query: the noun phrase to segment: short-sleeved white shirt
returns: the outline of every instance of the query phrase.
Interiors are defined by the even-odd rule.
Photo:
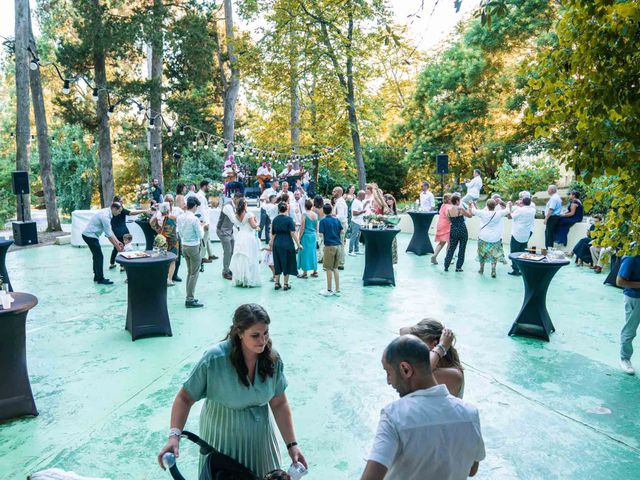
[[[514,209],[511,214],[513,220],[512,227],[512,235],[515,240],[521,243],[526,243],[528,242],[534,227],[536,210],[535,206],[524,206]]]
[[[423,192],[420,193],[419,205],[420,203],[420,209],[427,212],[432,211],[435,207],[435,199],[433,193],[429,191]]]
[[[487,242],[494,243],[502,240],[504,217],[509,213],[507,209],[500,209],[496,208],[494,211],[486,210],[487,209],[473,211],[473,215],[479,217],[480,221],[478,236],[478,239]]]
[[[481,433],[479,415],[476,408],[449,394],[446,385],[437,385],[431,388],[415,391],[386,406],[382,411],[373,447],[367,459],[389,468],[384,480],[422,480],[426,479],[449,480],[462,480],[467,478],[474,462],[484,460],[485,450]]]

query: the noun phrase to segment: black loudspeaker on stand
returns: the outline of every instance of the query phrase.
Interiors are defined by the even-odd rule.
[[[448,174],[448,159],[449,161],[448,155],[444,154],[440,154],[436,156],[436,173],[439,174]]]
[[[38,243],[37,234],[37,227],[35,221],[18,221],[12,223],[14,242],[16,246],[24,246]],[[30,192],[28,171],[14,171],[12,174],[12,187],[14,195],[28,195]],[[24,219],[24,213],[25,204],[19,200],[19,204],[22,209],[22,219]]]

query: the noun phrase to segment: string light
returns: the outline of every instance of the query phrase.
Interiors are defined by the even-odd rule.
[[[70,80],[66,79],[64,79],[63,84],[63,90],[62,90],[65,95],[68,95],[70,92]]]
[[[99,88],[94,88],[92,94],[92,98],[94,102],[97,102],[99,98],[98,89]]]

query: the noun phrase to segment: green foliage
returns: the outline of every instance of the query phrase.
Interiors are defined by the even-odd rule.
[[[175,183],[182,182],[187,184],[192,183],[199,185],[200,180],[207,179],[214,182],[222,182],[221,173],[223,169],[224,162],[222,149],[197,150],[189,149],[184,149],[181,154],[180,163],[180,171],[178,179]],[[242,161],[239,157],[236,161]]]
[[[61,211],[68,214],[77,209],[90,209],[93,189],[99,185],[99,174],[97,164],[97,152],[95,147],[85,140],[82,128],[77,125],[65,125],[53,131],[52,135],[55,139],[51,144],[52,166],[56,184],[57,204]]]
[[[347,172],[346,170],[338,169],[331,169],[324,166],[319,167],[318,182],[316,189],[316,193],[329,197],[334,187],[341,186],[346,192],[347,186],[357,183],[356,175],[352,172]]]
[[[581,181],[575,181],[570,184],[569,189],[579,191],[583,203],[585,212],[591,215],[600,214],[604,216],[611,210],[614,203],[615,193],[619,180],[618,176],[601,176],[593,179],[588,184]]]
[[[640,34],[640,3],[629,0],[598,0],[590,1],[570,0],[562,4],[561,18],[557,26],[557,48],[543,48],[528,65],[529,79],[527,90],[529,108],[525,113],[525,121],[534,128],[536,136],[549,138],[557,153],[566,163],[582,170],[586,182],[603,173],[619,177],[604,190],[595,190],[595,199],[598,203],[612,194],[611,207],[606,218],[606,226],[595,234],[600,245],[614,247],[622,254],[640,254],[640,204],[636,199],[640,186],[640,137],[638,127],[640,115],[640,51],[637,47]]]
[[[548,185],[555,183],[559,176],[559,167],[554,163],[550,161],[540,160],[535,160],[529,163],[513,166],[505,161],[497,170],[495,178],[489,182],[490,187],[492,191],[500,193],[503,197],[512,200],[516,200],[520,191],[527,190],[533,193],[546,189]]]
[[[373,146],[367,148],[364,153],[365,165],[368,179],[372,182],[377,183],[380,188],[386,193],[390,193],[398,199],[403,197],[403,190],[407,180],[408,169],[408,165],[404,160],[404,156],[402,150],[385,148],[382,146]]]

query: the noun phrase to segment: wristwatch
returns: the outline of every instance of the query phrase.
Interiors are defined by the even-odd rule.
[[[179,439],[181,438],[182,432],[180,429],[176,428],[171,428],[169,432],[169,438],[173,437],[177,437]]]

